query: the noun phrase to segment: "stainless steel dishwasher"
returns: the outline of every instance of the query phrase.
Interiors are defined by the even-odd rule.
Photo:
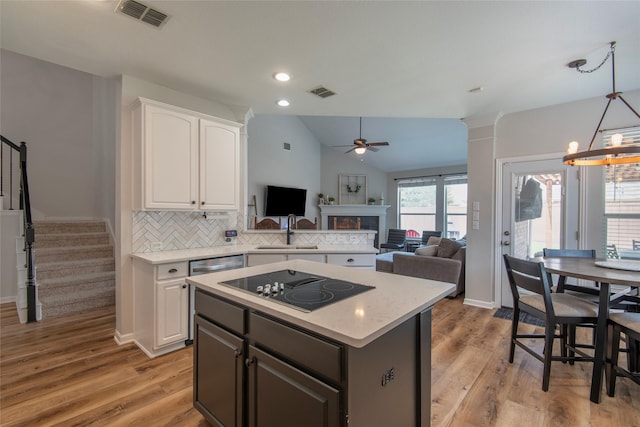
[[[223,256],[197,260],[191,260],[189,263],[189,276],[193,276],[228,270],[242,268],[245,266],[245,255],[233,255],[231,256]],[[195,287],[190,284],[189,295],[189,335],[186,344],[191,344],[193,341],[194,335],[195,293]]]

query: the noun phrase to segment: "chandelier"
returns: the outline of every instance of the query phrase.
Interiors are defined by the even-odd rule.
[[[582,73],[589,73],[599,69],[611,56],[612,70],[612,92],[607,95],[608,101],[587,150],[585,151],[578,151],[579,143],[575,141],[570,142],[567,154],[563,158],[563,162],[568,165],[574,166],[613,165],[619,164],[640,163],[640,146],[626,144],[621,134],[616,133],[612,135],[610,145],[605,148],[592,150],[593,144],[603,122],[605,116],[612,101],[619,99],[640,119],[640,115],[622,96],[622,92],[616,92],[615,85],[615,41],[610,43],[610,51],[601,63],[595,68],[591,70],[581,70],[580,67],[586,64],[586,60],[581,59],[570,62],[568,66]]]

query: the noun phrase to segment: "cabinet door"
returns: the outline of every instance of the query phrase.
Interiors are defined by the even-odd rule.
[[[287,254],[247,254],[247,266],[253,266],[285,261],[287,260]]]
[[[152,105],[145,105],[143,130],[144,170],[142,187],[144,192],[144,209],[196,209],[198,184],[198,119],[189,115]]]
[[[183,278],[176,280],[157,282],[156,297],[156,347],[181,341],[188,338],[188,323],[189,318],[188,307],[188,299],[189,289]]]
[[[329,427],[341,425],[340,394],[338,390],[299,370],[251,346],[249,346],[249,365],[248,380],[249,388],[248,409],[248,427],[279,426]]]
[[[243,340],[196,315],[195,319],[194,346],[194,405],[207,419],[210,423],[216,426],[235,427],[243,427],[243,380]]]
[[[239,130],[235,127],[229,126],[212,121],[201,119],[200,124],[200,203],[199,209],[238,210],[239,206]]]

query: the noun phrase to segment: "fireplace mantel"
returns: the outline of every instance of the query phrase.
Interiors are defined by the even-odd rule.
[[[328,205],[319,205],[321,213],[321,228],[325,230],[329,229],[328,224],[329,216],[342,216],[365,217],[378,216],[378,230],[377,230],[379,238],[383,238],[386,234],[386,216],[389,205]]]

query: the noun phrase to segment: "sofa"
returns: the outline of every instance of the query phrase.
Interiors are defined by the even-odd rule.
[[[466,240],[453,240],[444,238],[430,237],[426,246],[418,247],[414,253],[398,251],[384,253],[376,256],[376,270],[378,271],[452,283],[456,284],[456,289],[448,296],[454,298],[465,291],[465,268]]]

